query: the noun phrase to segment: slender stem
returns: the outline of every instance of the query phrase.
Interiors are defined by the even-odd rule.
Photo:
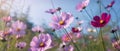
[[[77,49],[77,51],[80,51],[76,44],[75,44],[73,40],[70,36],[65,28],[64,29],[67,34],[67,35],[71,40],[71,41]]]
[[[101,39],[104,51],[106,51],[106,49],[103,38],[102,35],[103,37],[102,32],[102,28],[100,28],[100,39]],[[101,15],[101,9],[102,3],[101,5],[101,0],[97,0],[99,1],[100,13]]]
[[[52,7],[55,9],[55,7],[53,1],[54,0],[51,0]]]
[[[58,40],[59,38],[56,32],[53,33],[53,34],[56,39]]]
[[[104,51],[106,51],[106,49],[103,38],[102,35],[103,37],[102,32],[102,28],[100,28],[100,38],[102,42],[102,44]]]
[[[118,39],[114,33],[113,34],[113,35],[115,39],[115,40],[119,40]]]
[[[119,37],[116,31],[115,33],[116,37],[119,41]]]
[[[112,9],[116,16],[117,21],[115,22],[119,23],[119,18],[117,13],[114,8],[111,7],[111,9]]]
[[[100,13],[101,15],[101,0],[98,0],[99,4]]]
[[[84,9],[87,14],[88,15],[90,20],[92,19],[92,17],[88,12],[86,9]]]

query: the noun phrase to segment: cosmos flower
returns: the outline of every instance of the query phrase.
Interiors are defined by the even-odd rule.
[[[92,26],[97,27],[103,27],[110,21],[111,15],[106,13],[102,13],[101,16],[102,17],[96,16],[94,16],[93,20],[91,22]]]
[[[72,30],[73,33],[78,33],[82,31],[82,27],[73,27]]]
[[[13,18],[9,16],[7,17],[3,17],[2,20],[6,22],[10,22],[12,19]]]
[[[57,10],[55,9],[50,9],[44,12],[48,13],[53,14],[57,12]]]
[[[66,45],[64,42],[60,44],[60,46],[58,50],[61,51],[74,51],[74,47],[71,45]]]
[[[89,3],[89,0],[83,0],[83,1],[77,4],[76,9],[77,11],[81,11],[86,8],[86,7]]]
[[[104,8],[109,8],[113,6],[115,2],[116,1],[112,0],[113,1]]]
[[[61,38],[63,42],[70,42],[72,37],[71,34],[64,34]]]
[[[84,21],[82,20],[80,21],[78,21],[78,25],[80,25],[84,23]]]
[[[61,7],[56,8],[58,9],[50,9],[44,12],[52,14],[56,13],[56,12],[61,10]]]
[[[120,40],[112,42],[112,46],[117,49],[120,50]]]
[[[79,41],[80,37],[81,39],[82,37],[81,33],[74,33],[72,34],[71,34],[73,42],[75,43]]]
[[[50,23],[50,25],[53,29],[57,29],[66,28],[72,23],[73,19],[73,15],[70,13],[62,12],[60,16],[56,16],[52,17],[53,21],[54,22]]]
[[[45,31],[42,27],[38,26],[36,26],[32,28],[32,31],[35,32],[39,32],[40,33]]]
[[[30,44],[31,47],[29,51],[44,51],[50,48],[51,48],[51,46],[52,40],[50,35],[48,34],[39,34],[37,38],[37,36],[34,36]]]
[[[0,40],[5,39],[6,36],[10,35],[12,31],[10,30],[12,29],[7,29],[3,31],[0,31]]]
[[[92,28],[88,28],[87,31],[90,32],[96,32],[96,29]]]
[[[118,29],[119,31],[119,27],[114,27],[113,29],[112,27],[111,33],[113,33],[117,32]]]
[[[20,49],[22,49],[26,47],[26,42],[18,42],[17,44],[16,42],[16,47]]]
[[[73,42],[76,42],[77,40],[78,39],[82,37],[83,36],[79,33],[71,33],[71,32],[67,34],[64,34],[61,38],[63,42],[67,42],[66,43],[71,41],[72,38]]]
[[[77,39],[82,37],[83,36],[79,33],[74,34],[74,37],[72,37]]]
[[[3,33],[5,31],[0,31],[0,40],[3,40],[5,36]]]
[[[55,10],[60,11],[61,9],[61,7],[59,7]]]
[[[63,49],[65,50],[63,51],[74,51],[74,47],[71,45],[67,46],[66,45]]]
[[[22,22],[18,20],[19,21],[17,21],[13,23],[12,24],[12,28],[11,26],[12,31],[13,32],[11,33],[16,35],[16,38],[20,38],[20,37],[24,36],[26,28],[26,24],[25,24]]]
[[[61,45],[58,47],[63,48],[67,45],[65,44],[67,43],[63,42],[59,44]]]

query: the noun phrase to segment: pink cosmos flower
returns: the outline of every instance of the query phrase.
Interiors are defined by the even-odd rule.
[[[83,0],[83,1],[77,4],[76,9],[77,11],[81,11],[89,4],[89,0]]]
[[[77,42],[75,41],[83,36],[79,33],[67,33],[69,34],[64,34],[61,38],[63,42],[67,42],[66,43],[71,41],[71,39],[75,42]]]
[[[12,34],[15,34],[16,36],[16,38],[20,38],[20,37],[24,36],[26,28],[27,28],[26,24],[25,24],[22,22],[18,20],[19,21],[17,21],[13,23],[12,24],[12,28],[11,26],[12,30]]]
[[[57,12],[57,10],[55,9],[50,9],[44,12],[48,13],[53,14]]]
[[[50,9],[44,12],[52,14],[56,13],[56,12],[61,10],[61,7],[56,8],[58,9]]]
[[[6,29],[8,30],[0,31],[0,40],[5,39],[5,37],[11,34],[11,29]]]
[[[112,41],[112,46],[117,49],[120,50],[120,41],[114,41],[113,43]]]
[[[22,49],[26,47],[26,42],[18,42],[17,44],[16,42],[16,47],[20,49]]]
[[[69,13],[63,12],[62,12],[60,16],[55,16],[52,18],[53,20],[52,24],[51,22],[50,25],[53,29],[57,29],[66,28],[72,23],[73,19],[73,15]]]
[[[62,49],[65,51],[74,51],[74,47],[71,45],[67,46],[66,46]]]
[[[3,40],[5,36],[3,33],[3,31],[0,31],[0,40]]]
[[[96,16],[94,16],[93,20],[91,22],[92,26],[97,27],[103,27],[104,26],[110,21],[111,15],[106,13],[102,13],[101,16],[102,17]]]
[[[70,42],[72,37],[71,34],[64,34],[61,38],[63,42]]]
[[[62,51],[74,51],[74,47],[72,45],[68,45],[68,47],[64,42],[60,44],[60,48],[57,50]]]
[[[12,19],[13,18],[9,16],[7,17],[3,17],[2,20],[6,22],[10,22]]]
[[[74,35],[73,33],[73,38],[78,39],[82,37],[83,36],[79,33],[75,33]]]
[[[55,10],[59,11],[63,8],[59,7]]]
[[[80,25],[84,23],[84,21],[82,20],[80,21],[78,21],[78,25]]]
[[[51,48],[51,46],[52,40],[50,35],[48,34],[39,34],[37,38],[37,36],[34,36],[30,44],[31,47],[29,51],[44,51],[50,48]]]
[[[36,26],[32,28],[32,31],[35,32],[39,32],[40,33],[45,31],[42,27],[38,26]]]

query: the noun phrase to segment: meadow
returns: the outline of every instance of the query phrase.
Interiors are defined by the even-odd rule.
[[[49,2],[52,6],[52,8],[47,8],[47,10],[44,10],[44,13],[49,15],[51,16],[45,16],[48,17],[48,21],[47,19],[43,20],[43,25],[42,22],[37,22],[42,24],[41,25],[37,25],[33,22],[30,21],[33,20],[28,18],[30,18],[29,13],[31,11],[29,5],[26,10],[27,11],[23,11],[24,9],[24,3],[23,1],[22,6],[15,2],[18,0],[0,0],[0,51],[120,51],[120,21],[120,17],[119,12],[120,14],[119,0],[107,0],[108,2],[104,2],[105,0],[81,0],[77,3],[75,3],[74,10],[72,10],[69,12],[65,11],[65,9],[61,7],[69,7],[64,5],[60,6],[57,7],[55,1],[53,0],[48,0],[51,2]],[[38,17],[40,18],[35,20],[35,21],[39,20],[43,17]],[[77,13],[76,15],[74,12],[71,11],[75,11]],[[48,23],[44,22],[46,21],[50,22]],[[52,21],[49,21],[49,17],[50,19]],[[77,15],[78,14],[80,14],[80,15],[81,16]],[[75,2],[77,1],[72,1]],[[30,1],[32,0],[28,0]],[[68,4],[70,4],[69,2]],[[42,9],[41,11],[43,11]],[[22,3],[22,0],[21,1]],[[47,3],[47,0],[46,1]],[[91,6],[93,7],[90,7]]]

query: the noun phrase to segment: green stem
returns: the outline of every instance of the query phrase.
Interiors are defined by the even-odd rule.
[[[117,32],[115,32],[116,37],[119,41],[119,34],[118,36]]]
[[[92,18],[86,9],[84,9],[87,14],[88,15],[90,20],[92,19]]]
[[[103,38],[102,35],[103,37],[102,32],[102,28],[100,28],[100,38],[102,42],[102,44],[104,51],[106,51],[106,49]]]

